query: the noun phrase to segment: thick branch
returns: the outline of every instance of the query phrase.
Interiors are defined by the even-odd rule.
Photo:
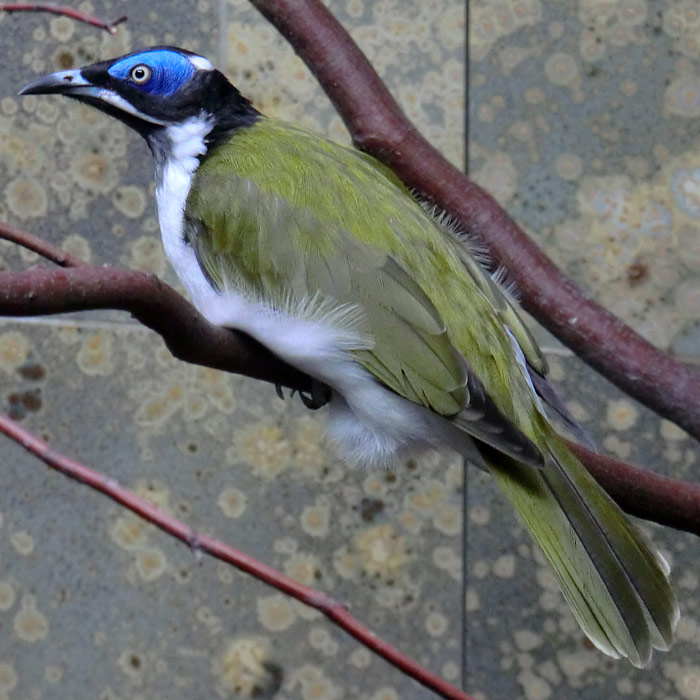
[[[624,391],[700,439],[700,373],[659,350],[577,289],[534,244],[492,197],[462,174],[425,141],[404,115],[358,47],[319,0],[251,0],[252,4],[276,26],[314,73],[345,121],[357,145],[380,158],[396,172],[403,181],[456,218],[463,227],[487,245],[494,259],[505,267],[518,286],[524,308],[583,359]]]
[[[185,299],[157,277],[141,272],[110,267],[79,266],[66,269],[33,268],[24,272],[0,272],[0,316],[34,316],[97,309],[116,309],[130,312],[136,319],[162,336],[171,353],[181,360],[247,376],[306,391],[312,390],[308,376],[286,364],[246,334],[212,325]]]
[[[100,473],[58,452],[14,421],[0,413],[0,431],[54,469],[93,488],[193,548],[207,553],[247,573],[286,594],[319,611],[365,646],[414,679],[440,696],[449,700],[473,700],[467,694],[443,680],[385,641],[350,615],[345,607],[325,594],[307,587],[286,576],[229,545],[204,534],[196,533],[187,525],[154,506]]]

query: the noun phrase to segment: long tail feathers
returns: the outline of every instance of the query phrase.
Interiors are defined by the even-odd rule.
[[[544,469],[534,470],[487,448],[482,452],[491,472],[530,530],[552,566],[566,599],[583,630],[597,647],[613,657],[628,657],[633,666],[642,667],[650,662],[653,647],[664,651],[670,646],[679,614],[677,603],[668,581],[669,569],[668,564],[595,481],[552,429],[546,428],[549,453]]]

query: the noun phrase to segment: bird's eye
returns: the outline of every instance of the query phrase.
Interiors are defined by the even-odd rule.
[[[138,85],[142,85],[146,83],[150,80],[152,73],[151,69],[147,66],[143,64],[139,64],[133,68],[130,72],[130,78],[132,82]]]

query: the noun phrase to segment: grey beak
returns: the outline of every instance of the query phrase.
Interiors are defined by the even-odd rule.
[[[83,78],[79,69],[61,71],[43,76],[27,84],[19,91],[18,95],[57,94],[63,94],[67,95],[76,94],[90,94],[90,91],[96,89],[88,81]]]

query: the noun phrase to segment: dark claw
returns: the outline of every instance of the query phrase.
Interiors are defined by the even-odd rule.
[[[309,395],[299,391],[299,395],[305,407],[311,410],[317,410],[327,404],[331,398],[331,391],[328,386],[312,378],[311,387],[311,394]]]
[[[275,389],[278,397],[283,400],[285,399],[283,392],[282,386],[279,384],[275,384]]]

